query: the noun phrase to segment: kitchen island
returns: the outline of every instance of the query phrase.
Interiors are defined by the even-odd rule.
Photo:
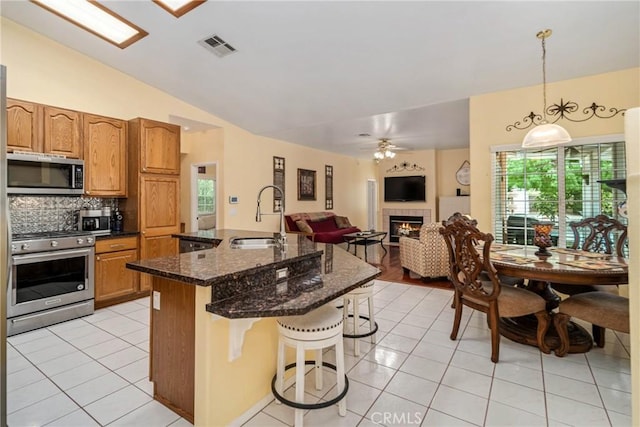
[[[214,237],[222,242],[214,249],[128,263],[127,267],[153,276],[150,351],[150,378],[154,383],[154,398],[170,407],[197,425],[207,426],[228,425],[254,406],[265,404],[270,395],[270,384],[275,371],[278,335],[275,317],[304,314],[331,301],[378,276],[379,270],[334,245],[312,242],[302,236],[290,234],[285,249],[276,246],[258,249],[237,249],[228,244],[232,237],[274,237],[273,233],[232,230],[214,230]]]

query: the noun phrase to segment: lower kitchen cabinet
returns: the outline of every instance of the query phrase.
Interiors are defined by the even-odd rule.
[[[138,260],[137,237],[129,237],[99,240],[96,243],[95,270],[95,307],[100,308],[143,296],[149,292],[140,290],[139,281],[140,273],[126,268],[126,263]]]

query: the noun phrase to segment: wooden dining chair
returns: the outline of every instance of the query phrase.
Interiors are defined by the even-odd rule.
[[[626,333],[630,332],[629,300],[625,297],[606,292],[595,291],[574,295],[560,302],[559,310],[554,317],[554,324],[560,340],[560,346],[555,350],[556,356],[565,356],[569,350],[568,322],[572,317],[584,320],[601,329],[602,344],[604,345],[604,328]]]
[[[620,257],[624,257],[627,243],[627,226],[615,219],[604,215],[597,215],[583,220],[569,223],[574,236],[572,248],[590,252],[614,255]],[[574,285],[558,283],[551,283],[552,288],[566,295],[572,296],[588,292],[600,292],[617,293],[617,287],[610,285]],[[605,343],[604,329],[598,325],[592,324],[593,339],[599,347],[603,347]]]
[[[455,312],[453,328],[450,338],[456,341],[461,319],[463,306],[465,305],[485,313],[491,330],[491,339],[492,349],[491,360],[496,364],[499,359],[499,344],[500,340],[499,325],[499,317],[517,317],[533,314],[538,318],[537,335],[538,348],[547,353],[551,352],[544,340],[551,319],[546,309],[546,302],[542,297],[525,289],[509,286],[502,286],[500,279],[490,260],[491,245],[494,239],[492,235],[478,230],[476,221],[459,214],[455,214],[443,222],[440,231],[446,242],[449,255],[450,278],[454,285],[454,304]]]

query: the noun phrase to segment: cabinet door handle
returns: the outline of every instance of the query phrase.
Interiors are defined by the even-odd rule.
[[[126,245],[122,244],[111,244],[110,247],[113,248],[123,247]]]
[[[97,256],[96,259],[97,260],[99,261],[101,259],[100,256]]]

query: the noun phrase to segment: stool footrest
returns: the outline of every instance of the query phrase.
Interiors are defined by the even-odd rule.
[[[348,338],[364,338],[372,335],[376,333],[378,329],[378,325],[377,322],[374,322],[374,328],[371,330],[367,332],[360,334],[347,334],[343,333],[343,337]],[[370,320],[370,318],[363,315],[359,315],[359,318],[365,320]],[[353,314],[349,314],[348,316],[349,318],[353,318]]]
[[[325,402],[321,402],[313,404],[308,404],[292,401],[287,399],[276,391],[275,384],[277,379],[277,375],[275,375],[272,380],[271,387],[272,393],[277,400],[286,405],[298,409],[319,409],[331,406],[337,403],[346,396],[349,386],[348,378],[345,374],[345,383],[344,390],[337,396],[335,398]],[[331,369],[337,370],[336,366],[327,362],[322,362],[322,365]],[[296,366],[296,362],[285,366],[285,371],[286,371]],[[315,365],[315,361],[311,360],[305,361],[305,365]]]

